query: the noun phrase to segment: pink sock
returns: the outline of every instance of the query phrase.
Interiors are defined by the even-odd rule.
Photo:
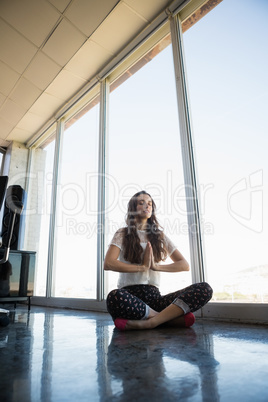
[[[193,313],[190,312],[184,315],[185,327],[189,327],[193,325],[195,322],[195,317]]]
[[[119,318],[116,318],[114,322],[114,323],[116,327],[117,328],[122,331],[124,331],[126,326],[126,324],[128,320]]]

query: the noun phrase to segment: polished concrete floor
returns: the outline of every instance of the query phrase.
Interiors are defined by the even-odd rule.
[[[119,332],[114,326],[108,314],[33,307],[29,315],[25,306],[18,306],[15,312],[11,314],[11,323],[6,327],[0,327],[0,401],[30,402],[99,401],[212,401],[245,402],[268,401],[268,327],[260,326],[198,320],[192,328],[185,329],[163,328],[146,331]]]

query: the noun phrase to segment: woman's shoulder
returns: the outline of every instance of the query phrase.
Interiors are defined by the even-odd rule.
[[[113,236],[111,243],[112,244],[118,245],[121,244],[125,235],[125,227],[122,227],[117,230]]]
[[[115,233],[116,236],[117,234],[120,235],[125,235],[126,231],[126,227],[122,227],[118,229]]]
[[[163,239],[164,243],[169,255],[170,255],[174,252],[177,247],[176,246],[170,238],[163,232],[162,231]]]

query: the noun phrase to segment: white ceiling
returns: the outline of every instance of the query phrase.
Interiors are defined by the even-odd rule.
[[[0,0],[0,146],[6,146],[13,140],[25,143],[76,93],[84,86],[109,62],[125,47],[127,43],[152,22],[157,15],[169,5],[171,0],[17,0]]]

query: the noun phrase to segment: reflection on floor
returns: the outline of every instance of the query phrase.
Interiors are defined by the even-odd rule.
[[[20,305],[12,316],[9,326],[0,328],[0,400],[25,402],[50,401],[164,401],[231,401],[268,401],[268,327],[198,320],[193,328],[184,329],[164,328],[146,331],[119,332],[114,326],[108,314],[65,310],[58,310],[33,307],[29,315],[25,307]]]

